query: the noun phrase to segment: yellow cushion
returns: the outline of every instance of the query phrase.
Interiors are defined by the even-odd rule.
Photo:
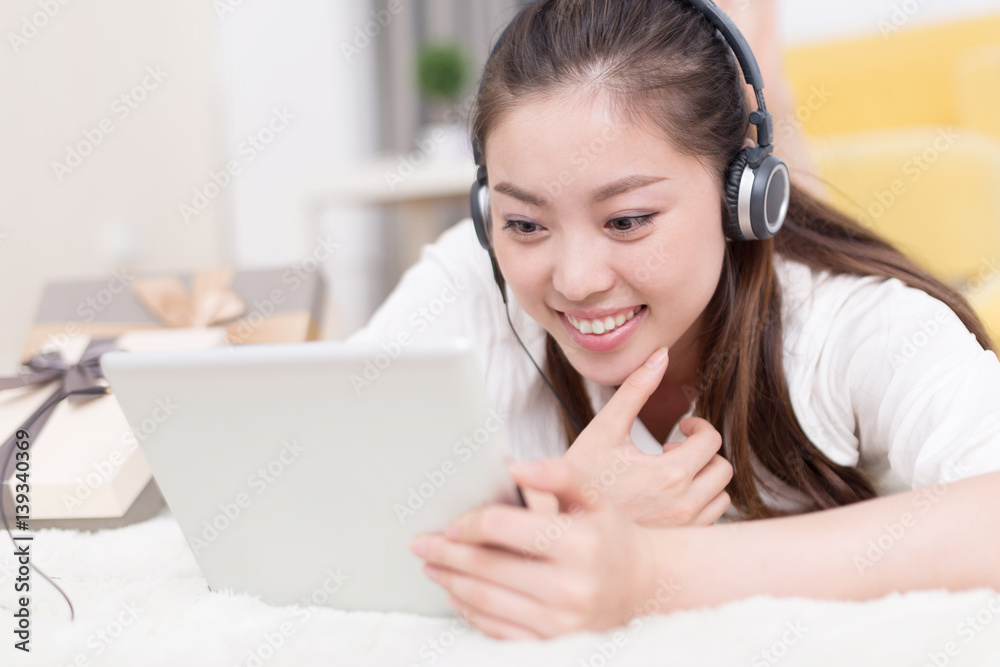
[[[959,124],[989,134],[1000,141],[1000,44],[990,44],[969,49],[962,53],[956,65],[956,96],[959,114]]]
[[[912,125],[962,125],[962,115],[955,89],[958,63],[963,52],[978,46],[1000,44],[1000,13],[952,23],[915,28],[903,24],[900,30],[888,32],[884,25],[880,35],[811,45],[789,49],[785,55],[786,70],[798,101],[794,119],[776,119],[777,124],[800,121],[807,135],[817,135]],[[969,74],[981,81],[988,72]]]
[[[887,238],[946,282],[955,285],[976,277],[984,263],[1000,250],[1000,141],[965,128],[916,127],[825,137],[812,142],[813,153],[822,176],[830,183],[830,201]]]

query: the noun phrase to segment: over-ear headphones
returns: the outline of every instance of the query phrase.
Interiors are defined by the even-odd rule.
[[[763,93],[764,83],[758,64],[745,38],[731,19],[710,0],[679,0],[696,8],[708,19],[723,37],[737,58],[747,82],[754,88],[758,108],[750,114],[750,122],[757,127],[758,146],[742,148],[729,166],[724,185],[724,193],[730,214],[724,223],[726,237],[735,241],[765,240],[777,234],[785,220],[790,198],[790,183],[788,170],[785,164],[773,154],[773,118],[766,108]],[[474,141],[474,156],[478,168],[477,179],[471,188],[470,203],[473,222],[479,242],[489,252],[496,281],[506,301],[503,278],[491,247],[492,226],[486,170],[481,149]],[[497,42],[498,47],[504,38],[505,32]]]

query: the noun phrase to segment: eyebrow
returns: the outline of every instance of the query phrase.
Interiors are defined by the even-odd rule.
[[[658,177],[633,175],[610,184],[598,190],[593,194],[592,203],[599,203],[618,195],[666,180],[666,177]],[[535,207],[543,208],[549,204],[544,198],[526,191],[508,182],[501,182],[493,187],[496,192],[508,195]]]

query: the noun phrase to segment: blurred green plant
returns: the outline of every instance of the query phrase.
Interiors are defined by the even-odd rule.
[[[457,44],[441,43],[424,46],[418,53],[417,66],[418,85],[423,95],[430,101],[451,101],[457,99],[466,85],[469,70],[468,61],[463,50]]]

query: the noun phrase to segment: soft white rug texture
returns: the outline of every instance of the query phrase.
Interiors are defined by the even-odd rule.
[[[14,650],[14,551],[4,534],[0,560],[0,665],[144,667],[148,665],[273,667],[279,665],[486,666],[490,665],[600,667],[632,665],[848,665],[913,666],[1000,665],[1000,595],[986,589],[957,593],[930,591],[896,594],[864,603],[757,597],[707,609],[644,617],[641,628],[626,627],[605,633],[580,633],[542,642],[493,640],[458,619],[366,612],[346,612],[324,607],[274,607],[246,595],[210,592],[175,520],[165,510],[158,517],[129,527],[93,533],[62,530],[38,531],[32,548],[35,563],[62,585],[76,606],[76,620],[71,622],[66,604],[53,588],[33,573],[31,654]]]

